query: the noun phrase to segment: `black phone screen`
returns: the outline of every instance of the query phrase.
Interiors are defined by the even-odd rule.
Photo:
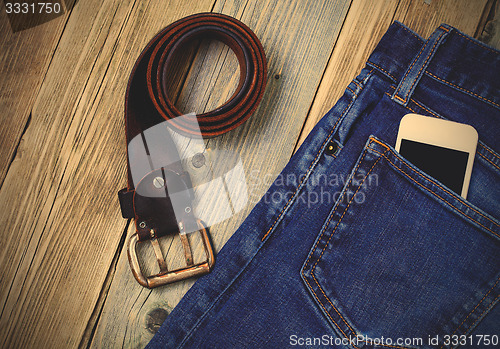
[[[469,154],[465,152],[410,140],[402,139],[399,153],[417,167],[421,170],[439,181],[461,196]]]

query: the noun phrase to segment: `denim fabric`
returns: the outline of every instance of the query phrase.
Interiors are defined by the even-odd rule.
[[[442,25],[426,41],[398,22],[391,25],[358,77],[351,82],[342,97],[317,125],[260,202],[218,255],[216,267],[212,273],[198,280],[170,315],[149,344],[148,348],[178,347],[183,348],[278,348],[290,346],[349,348],[492,348],[500,333],[500,310],[496,306],[500,292],[500,182],[500,56],[498,52],[446,25]],[[394,149],[400,119],[407,113],[416,113],[471,124],[480,134],[467,201],[402,158]]]

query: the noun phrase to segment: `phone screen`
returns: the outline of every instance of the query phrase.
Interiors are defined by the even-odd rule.
[[[462,191],[469,154],[461,151],[414,141],[402,138],[399,153],[417,167],[424,172],[438,180],[459,195]]]

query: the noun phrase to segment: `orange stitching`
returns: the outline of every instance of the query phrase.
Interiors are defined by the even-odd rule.
[[[411,180],[440,199],[448,204],[452,208],[456,211],[475,222],[496,236],[500,237],[499,235],[487,227],[483,225],[457,208],[437,194],[417,181],[411,177],[401,169],[398,167],[391,161],[383,154],[372,148],[372,150],[383,156],[395,167],[395,169],[401,172]],[[467,204],[461,200],[461,203],[477,213],[495,225],[500,226],[499,224],[493,221],[489,218],[483,215],[483,214]],[[429,179],[426,179],[440,188],[444,191],[451,195],[451,193],[444,188],[438,184]],[[419,176],[422,176],[412,168],[405,164],[405,165]]]
[[[448,28],[440,25],[439,28],[447,32],[448,32],[451,30]]]
[[[488,46],[474,40],[468,37],[460,32],[456,31],[456,33],[480,47],[484,48],[496,54],[500,53],[499,52],[489,47]]]
[[[368,63],[371,65],[372,65],[378,69],[385,73],[395,81],[397,80],[396,78],[384,69],[377,65],[369,61]]]
[[[357,335],[356,333],[352,328],[347,322],[342,315],[336,308],[333,304],[320,285],[313,272],[313,270],[311,270],[311,275],[319,288],[324,297],[325,297],[335,311],[340,317],[344,323],[349,329],[351,333],[353,333]]]
[[[445,29],[447,28],[443,28],[439,27],[444,30],[446,31],[442,33],[441,33],[434,43],[433,48],[432,46],[431,50],[427,56],[426,60],[425,60],[417,74],[417,78],[414,79],[412,84],[410,88],[407,92],[405,96],[405,104],[407,100],[407,99],[417,80],[418,76],[419,76],[429,60],[433,53],[433,52],[437,46],[437,45],[440,41],[442,36],[449,31]]]
[[[439,119],[444,119],[441,115],[437,114],[422,104],[423,103],[418,102],[412,98],[411,97],[410,101],[416,104],[416,105],[424,110],[430,114],[434,116]],[[487,150],[491,153],[497,157],[499,156],[497,155],[490,150],[485,147],[484,145],[479,142],[478,144],[486,150]],[[409,108],[407,109],[409,109],[413,112],[415,113],[416,112]],[[478,154],[484,157],[485,156],[479,153]],[[486,158],[485,159],[489,161],[491,161]],[[495,166],[496,166],[493,162],[492,164]]]
[[[338,124],[344,115],[347,110],[352,104],[357,96],[355,93],[353,100],[349,103],[347,105],[340,115],[339,118],[328,135],[325,139],[319,150],[317,154],[306,171],[306,174],[310,170],[314,163],[317,159],[321,153],[321,150],[335,130]],[[261,241],[264,241],[265,239],[273,229],[286,209],[287,209],[289,204],[294,197],[307,175],[302,176],[302,180],[298,183],[297,187],[286,204],[285,205],[276,219],[266,233],[262,238]]]
[[[403,102],[404,103],[405,103],[407,102],[398,95],[394,95],[394,98],[399,100]]]
[[[467,316],[462,322],[455,330],[452,334],[453,335],[456,333],[465,322],[474,312],[479,306],[493,290],[499,282],[500,281],[500,277],[493,286],[484,296],[479,302],[476,306]],[[481,314],[480,318],[482,316]],[[484,315],[484,312],[483,313]]]
[[[363,180],[358,187],[358,188],[349,202],[342,215],[333,230],[321,253],[316,262],[311,269],[311,274],[313,274],[315,268],[325,251],[328,245],[336,230],[351,204],[355,196],[361,187],[367,177],[381,158],[382,157],[379,157],[372,166],[363,179]],[[369,146],[369,143],[364,154],[365,155],[366,154]],[[380,155],[384,155],[389,149],[388,148],[384,154],[382,154],[378,152]],[[352,173],[355,174],[357,170],[357,169]],[[349,185],[345,187],[347,188],[351,185],[349,183]],[[362,159],[361,158],[359,165],[362,161]]]
[[[424,40],[409,29],[402,25],[400,25],[400,27],[408,32],[418,39],[420,42],[424,42]]]
[[[473,95],[498,107],[500,107],[500,105],[494,102],[479,95],[459,86],[453,84],[445,80],[440,78],[433,74],[427,71],[425,73],[444,83],[454,87],[465,92]]]
[[[411,103],[412,102],[432,115],[438,118],[443,119],[445,119],[443,117],[432,111],[425,106],[419,102],[413,99],[410,99]],[[500,157],[491,150],[486,147],[485,145],[480,142],[478,144],[487,151],[497,158],[500,158]],[[492,162],[483,155],[479,153],[478,153],[491,163],[496,167],[500,169],[497,165]],[[415,111],[409,108],[408,109],[415,113]],[[392,96],[390,94],[386,93],[388,96]]]
[[[349,327],[350,331],[357,336],[357,334],[347,322],[326,294],[316,278],[313,271],[324,253],[336,230],[347,211],[355,196],[362,186],[365,180],[382,157],[379,157],[372,166],[365,176],[348,204],[329,238],[318,259],[311,270],[311,275],[322,293],[335,311],[341,318],[347,327]],[[304,279],[316,298],[330,318],[347,339],[347,336],[333,319],[317,295],[304,274],[304,270],[307,266],[327,227],[338,207],[338,205],[332,214],[314,248],[310,254],[302,272]],[[363,155],[358,164],[353,172],[355,174],[367,152],[370,142],[366,148]],[[380,344],[382,346],[400,349],[409,349],[405,347]],[[380,143],[377,139],[370,138],[370,141],[374,141]],[[354,176],[353,176],[346,187],[347,188],[349,187]],[[352,345],[357,348],[353,343]],[[361,340],[365,342],[367,340]]]
[[[500,295],[498,295],[490,304],[481,314],[478,318],[466,331],[466,332],[470,329],[474,327],[477,323],[478,322],[479,322],[481,318],[487,311],[491,310],[491,306],[495,303],[498,298],[500,298]]]
[[[418,60],[420,56],[424,51],[425,48],[429,42],[426,42],[425,45],[422,46],[418,55],[413,61],[411,65],[407,71],[406,72],[400,84],[403,82],[404,82],[407,76],[415,64]],[[397,94],[399,89],[399,88],[394,92]],[[402,85],[398,85],[400,86]]]
[[[500,167],[498,166],[492,161],[482,154],[478,152],[479,155],[483,157],[486,161],[490,162],[493,166],[500,170]]]
[[[319,238],[317,242],[309,256],[308,260],[307,260],[305,265],[304,268],[308,268],[307,267],[311,258],[315,251],[329,224],[337,210],[339,205],[337,205],[334,210],[331,214],[329,219],[327,223],[323,229]],[[353,172],[354,173],[356,172],[365,156],[368,148],[367,147],[364,151],[362,156],[356,167]],[[351,182],[354,177],[351,177],[348,182],[346,186],[346,187],[350,186]]]
[[[500,158],[500,156],[496,154],[496,153],[484,146],[483,146],[485,150],[486,150],[496,157],[496,158]]]
[[[360,84],[355,80],[352,80],[352,81],[358,88],[362,88]]]
[[[351,88],[347,87],[345,88],[350,91],[351,91],[351,93],[355,94],[355,93]]]
[[[338,315],[340,316],[345,325],[349,328],[352,333],[356,334],[356,333],[329,299],[320,285],[314,274],[315,267],[321,258],[333,235],[340,222],[347,211],[354,197],[362,186],[363,183],[376,164],[380,160],[380,156],[365,176],[349,203],[340,219],[333,231],[330,237],[318,259],[315,264],[311,270],[311,275],[324,296]],[[322,231],[322,232],[307,261],[302,271],[302,274],[305,280],[316,299],[327,314],[331,320],[346,338],[349,338],[345,333],[340,327],[333,319],[326,308],[317,295],[315,291],[307,279],[305,275],[304,271],[307,267],[319,243],[323,236],[339,205],[337,205],[335,209],[331,214],[329,219]],[[367,152],[368,148],[367,146],[363,154],[363,155],[357,165],[350,180],[346,187],[347,188],[350,186],[355,173],[361,164]],[[402,347],[393,347],[396,348],[407,349]],[[352,346],[358,349],[353,343]]]
[[[347,206],[344,210],[342,215],[333,230],[321,253],[316,262],[311,269],[311,274],[316,283],[323,294],[323,295],[348,327],[352,331],[350,332],[356,333],[347,322],[336,308],[328,297],[315,277],[314,271],[319,261],[322,257],[334,234],[339,225],[349,208],[355,196],[362,186],[362,185],[375,166],[381,158],[379,157],[372,166],[363,179],[358,188],[349,202]],[[351,180],[354,178],[354,175],[362,162],[365,155],[366,155],[369,145],[369,143],[362,157],[359,162],[357,167],[353,172],[353,177],[352,175]],[[347,189],[351,185],[351,181],[346,187],[346,193]]]
[[[322,231],[320,236],[308,258],[304,267],[304,269],[306,269],[312,257],[328,226],[330,222],[333,218],[339,206],[340,205],[337,205],[331,215]],[[354,173],[356,172],[365,156],[367,152],[366,148],[361,158],[353,172]],[[352,176],[349,181],[346,187],[346,188],[349,187],[354,176]],[[351,331],[351,332],[355,333],[355,331],[347,324],[343,318],[342,318]],[[313,274],[311,270],[311,274],[315,280],[316,280]],[[346,336],[344,332],[342,332],[346,338],[347,338],[347,334]],[[339,312],[335,309],[340,316],[342,317]],[[328,299],[324,293],[323,291],[323,295]],[[311,289],[314,293],[314,291],[311,286]],[[321,256],[317,259],[320,260]],[[304,279],[305,277],[304,273],[303,271]],[[318,282],[316,281],[316,282],[319,286]]]
[[[410,99],[411,103],[412,102],[429,113],[438,118],[443,119],[441,116],[435,113],[428,109],[424,106],[413,99]],[[490,153],[497,158],[499,158],[500,157],[480,142],[478,142],[478,145]],[[500,167],[493,162],[484,155],[479,152],[476,153],[483,157],[486,161],[490,162],[493,166],[500,170]],[[406,108],[413,112],[414,113],[418,113],[407,105]],[[389,93],[385,92],[386,96],[392,97]]]
[[[303,274],[304,279],[308,285],[310,290],[313,292],[314,296],[327,315],[330,319],[340,331],[344,336],[345,338],[349,338],[348,337],[340,327],[334,320],[329,313],[327,309],[326,309],[321,301],[308,281],[305,275],[304,276],[304,271],[302,271],[302,276]],[[359,348],[353,345],[356,349],[360,349]]]
[[[489,221],[495,225],[499,226],[500,228],[500,224],[496,223],[496,222],[491,220],[491,219],[475,209],[467,204],[467,203],[462,201],[460,202],[469,208]],[[455,195],[450,192],[450,191],[431,180],[429,178],[429,181],[440,188],[447,193],[451,195]],[[473,220],[482,226],[481,224],[465,214],[456,208],[458,211],[462,213],[469,218]],[[422,176],[412,168],[407,165],[407,167],[417,174],[417,175]],[[383,146],[388,149],[386,145],[380,142],[376,142]],[[492,232],[494,234],[500,237],[500,236],[495,233],[487,228],[483,226],[485,228]],[[413,112],[416,112],[410,108],[406,107],[408,109]],[[447,202],[447,201],[441,198],[443,201]],[[392,150],[391,151],[392,153],[396,155]],[[374,150],[375,151],[380,154],[382,154],[381,153]],[[450,205],[454,207],[451,203]],[[397,167],[397,166],[393,164],[393,165]],[[431,191],[431,192],[435,194],[435,193]]]
[[[377,139],[373,138],[370,138],[370,140],[381,145],[387,149],[388,151],[389,149],[386,145]],[[385,155],[385,152],[384,153]]]

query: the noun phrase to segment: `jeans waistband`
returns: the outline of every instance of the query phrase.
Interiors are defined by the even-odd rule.
[[[441,82],[455,89],[476,97],[480,100],[500,109],[500,80],[497,75],[500,70],[500,52],[472,38],[448,25],[442,23],[427,41],[399,22],[394,22],[383,37],[369,58],[367,65],[376,69],[391,79],[397,86],[393,96],[394,101],[403,105],[407,104],[419,80],[425,75]]]

